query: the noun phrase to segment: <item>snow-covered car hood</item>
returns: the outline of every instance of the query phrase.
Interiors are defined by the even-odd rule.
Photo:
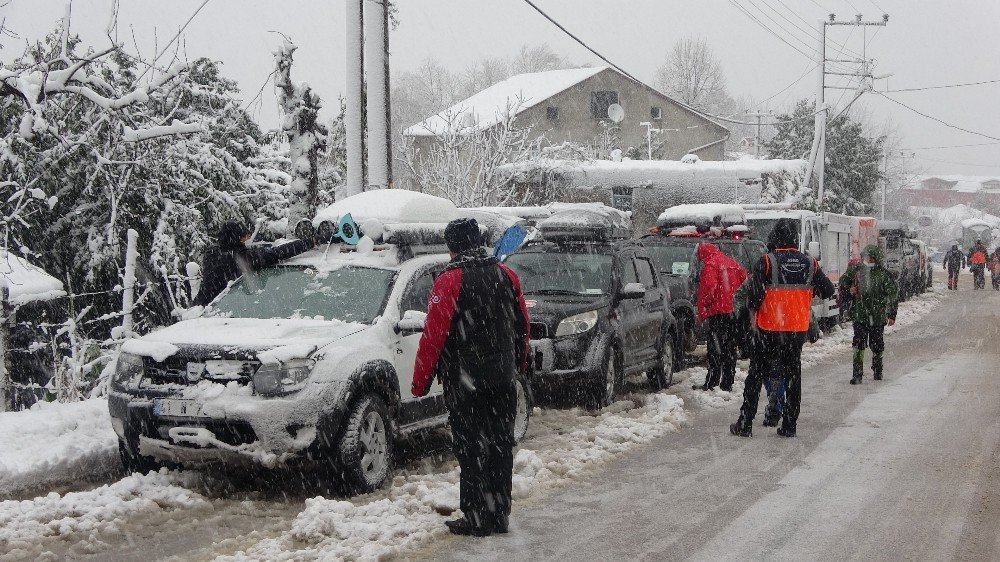
[[[169,344],[180,347],[194,346],[199,347],[235,348],[251,350],[265,350],[283,346],[313,346],[321,348],[333,342],[369,328],[368,325],[330,320],[298,319],[261,319],[206,317],[183,321],[156,331],[141,338],[139,342],[154,344]]]

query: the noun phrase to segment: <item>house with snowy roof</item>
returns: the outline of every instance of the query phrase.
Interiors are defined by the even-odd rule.
[[[404,134],[416,150],[425,149],[451,135],[483,131],[498,127],[513,118],[518,128],[528,128],[528,141],[541,140],[540,146],[557,146],[568,142],[585,146],[594,146],[607,136],[609,128],[616,128],[618,146],[624,154],[632,147],[645,156],[647,149],[647,129],[640,123],[649,122],[652,128],[660,130],[655,140],[653,158],[677,160],[687,154],[694,154],[703,160],[724,160],[724,144],[730,133],[723,125],[645,84],[633,80],[612,67],[588,67],[521,74],[495,84],[439,113],[405,129]],[[617,123],[609,117],[609,110],[620,119]]]
[[[917,176],[913,184],[903,189],[902,194],[909,206],[945,208],[961,204],[977,207],[987,206],[995,208],[1000,205],[1000,176],[933,175]]]

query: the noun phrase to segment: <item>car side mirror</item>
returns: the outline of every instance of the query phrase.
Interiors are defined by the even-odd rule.
[[[395,324],[395,333],[401,335],[410,335],[422,332],[424,330],[427,314],[416,310],[408,310],[404,312],[402,319]]]
[[[636,299],[645,297],[647,290],[643,284],[636,282],[628,283],[623,287],[621,294],[621,299]]]

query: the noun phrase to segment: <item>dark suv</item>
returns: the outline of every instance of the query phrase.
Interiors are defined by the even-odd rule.
[[[705,341],[705,327],[697,321],[696,302],[700,264],[695,255],[697,245],[702,242],[710,242],[736,261],[749,273],[752,267],[766,252],[766,245],[761,241],[744,237],[741,229],[729,230],[712,228],[709,232],[701,234],[683,229],[674,230],[662,229],[658,232],[644,236],[640,241],[650,254],[671,294],[671,308],[678,325],[678,332],[683,335],[681,349],[688,352],[693,351],[699,342]]]
[[[538,225],[541,236],[507,258],[506,262],[519,276],[526,297],[531,322],[533,358],[533,384],[537,396],[544,396],[557,389],[570,391],[592,408],[601,408],[612,403],[622,387],[625,375],[645,372],[655,390],[671,385],[677,353],[677,330],[670,309],[668,292],[659,277],[647,251],[628,237],[628,230],[606,225],[607,215],[593,210],[560,211]]]

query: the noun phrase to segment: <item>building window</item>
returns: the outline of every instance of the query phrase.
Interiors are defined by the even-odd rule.
[[[592,94],[591,104],[592,116],[599,119],[604,119],[608,118],[608,109],[611,105],[619,103],[618,91],[594,91]]]
[[[549,120],[557,120],[559,116],[559,112],[557,107],[551,106],[546,107],[546,118]]]
[[[654,106],[651,107],[650,116],[652,120],[662,120],[662,111],[661,107]]]

